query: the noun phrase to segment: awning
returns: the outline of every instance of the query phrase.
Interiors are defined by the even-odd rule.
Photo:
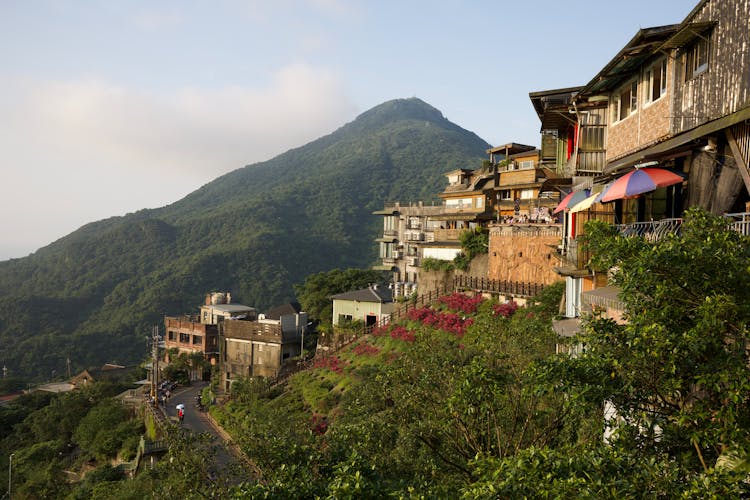
[[[568,177],[566,178],[549,178],[545,180],[539,188],[539,192],[543,192],[547,191],[558,190],[559,191],[561,187],[568,187],[572,185],[572,178]]]
[[[587,190],[574,191],[565,196],[561,202],[557,206],[553,211],[553,215],[564,210],[571,207],[589,196],[589,190],[585,189]]]
[[[625,304],[619,297],[620,290],[619,287],[611,286],[604,286],[593,290],[584,292],[581,294],[581,298],[584,304],[619,310],[625,310]]]

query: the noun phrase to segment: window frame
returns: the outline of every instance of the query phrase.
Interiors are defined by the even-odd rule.
[[[638,110],[638,78],[636,77],[620,87],[613,97],[612,123],[616,123],[624,120],[636,113]],[[628,108],[622,108],[623,101],[628,101],[629,103]]]
[[[649,66],[644,76],[644,83],[646,90],[644,93],[644,104],[649,105],[657,101],[666,95],[667,91],[668,76],[668,62],[666,56]],[[658,96],[655,97],[655,84],[659,83]],[[655,78],[658,73],[658,80]]]
[[[700,36],[691,45],[686,48],[683,59],[684,81],[687,82],[708,71],[710,56],[710,38]]]

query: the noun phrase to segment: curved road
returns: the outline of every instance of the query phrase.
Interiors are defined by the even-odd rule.
[[[226,433],[222,430],[217,429],[212,423],[204,412],[198,410],[195,398],[209,384],[204,381],[195,381],[190,386],[177,388],[164,406],[170,421],[178,423],[178,411],[175,407],[179,404],[185,404],[184,417],[181,427],[195,433],[207,433],[212,436],[212,444],[216,453],[217,471],[225,478],[230,478],[229,483],[237,483],[251,478],[247,472],[239,472],[244,461],[235,455],[240,451],[235,449],[235,454],[229,452],[233,444],[227,441]]]

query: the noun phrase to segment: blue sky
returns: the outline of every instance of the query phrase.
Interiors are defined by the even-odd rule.
[[[417,96],[440,110],[447,118],[495,145],[511,141],[539,145],[539,123],[528,98],[528,92],[586,84],[640,28],[681,22],[697,2],[672,0],[616,2],[580,1],[359,1],[327,0],[165,1],[5,0],[0,5],[0,167],[4,188],[0,203],[0,260],[22,257],[91,221],[169,204],[226,172],[266,159],[325,135],[372,107],[390,99]]]

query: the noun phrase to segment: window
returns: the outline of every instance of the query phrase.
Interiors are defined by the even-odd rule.
[[[456,209],[471,208],[473,203],[473,198],[462,198],[460,199],[447,199],[445,203],[446,208],[452,208]]]
[[[483,197],[479,197],[475,198],[475,207],[478,208],[483,208]]]
[[[520,170],[530,169],[534,168],[534,160],[522,160],[524,161],[520,161],[517,163],[519,171]]]
[[[619,93],[615,95],[613,100],[612,117],[613,122],[619,121],[625,119],[637,110],[637,87],[638,89],[637,81],[632,81],[624,87]]]
[[[646,87],[645,103],[649,103],[657,100],[665,94],[667,89],[667,60],[665,58],[650,67],[646,72],[644,80]]]
[[[186,333],[180,333],[179,336],[179,342],[187,344],[190,343],[190,335]]]
[[[171,341],[175,341],[176,339],[176,334],[175,332],[170,330],[169,332],[168,330],[168,340]]]
[[[203,337],[200,335],[193,335],[192,340],[192,344],[195,345],[201,345],[202,343]]]
[[[393,258],[393,244],[391,243],[387,243],[381,242],[380,247],[380,258],[383,259],[389,259]]]
[[[394,216],[385,216],[384,219],[384,230],[385,232],[394,231],[396,230],[396,217]]]
[[[502,200],[511,200],[511,190],[509,189],[499,190],[499,199]]]
[[[707,70],[708,66],[708,52],[709,44],[707,39],[703,38],[699,38],[693,45],[686,50],[684,60],[685,64],[684,69],[685,82],[697,76]]]
[[[522,189],[520,192],[520,198],[523,199],[532,199],[534,198],[535,190],[533,189]]]

